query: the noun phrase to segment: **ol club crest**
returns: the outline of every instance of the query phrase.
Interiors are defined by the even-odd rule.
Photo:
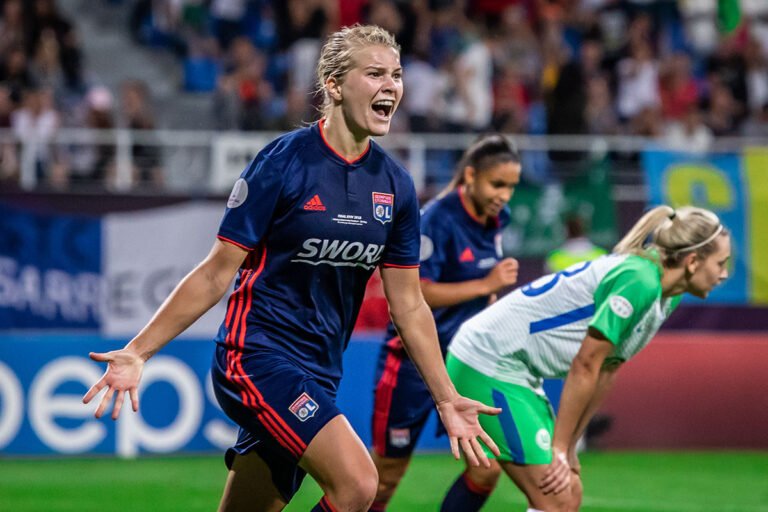
[[[394,194],[376,192],[372,192],[373,214],[374,219],[384,224],[391,221],[392,219],[394,203]]]

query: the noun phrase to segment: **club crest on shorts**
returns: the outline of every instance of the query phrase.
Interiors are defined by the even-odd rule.
[[[296,416],[299,420],[303,422],[313,417],[319,408],[318,404],[304,391],[289,407],[290,412]]]
[[[390,428],[389,430],[390,444],[394,447],[400,448],[405,447],[410,443],[410,429],[406,428]]]
[[[536,433],[535,440],[537,445],[543,450],[551,450],[551,437],[549,432],[546,429],[542,428]]]
[[[372,192],[373,215],[374,219],[384,224],[391,221],[392,219],[394,203],[394,194],[376,192]]]

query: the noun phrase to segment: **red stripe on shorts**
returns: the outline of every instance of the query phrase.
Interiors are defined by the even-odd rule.
[[[394,337],[386,343],[392,349],[387,356],[381,378],[377,384],[375,394],[373,436],[373,444],[375,452],[381,456],[385,456],[386,446],[386,429],[391,407],[392,395],[397,383],[399,370],[402,362],[403,356],[402,350],[397,350],[400,344],[400,337]]]

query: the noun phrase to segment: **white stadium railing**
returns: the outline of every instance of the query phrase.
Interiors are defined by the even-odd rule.
[[[163,187],[143,187],[142,192],[226,194],[242,170],[259,150],[282,133],[278,132],[234,132],[159,130],[153,131],[139,131],[123,129],[101,130],[67,128],[58,130],[53,137],[43,140],[33,136],[20,139],[11,129],[0,130],[0,170],[5,164],[5,172],[17,175],[20,187],[25,190],[34,190],[45,185],[46,174],[54,163],[67,166],[78,148],[110,147],[110,182],[91,183],[118,192],[130,192],[137,187],[133,177],[134,145],[156,148],[164,178]],[[477,134],[431,133],[392,133],[378,141],[400,159],[410,171],[419,190],[423,190],[428,183],[444,181],[451,172],[451,162],[476,138]],[[553,151],[579,153],[583,159],[591,160],[609,154],[630,155],[651,149],[685,151],[691,148],[670,146],[668,140],[633,136],[542,136],[510,134],[520,153]],[[620,165],[622,173],[636,178],[617,182],[616,199],[635,197],[644,194],[638,164],[627,158]],[[715,139],[706,149],[706,153],[736,153],[747,147],[768,145],[768,139],[728,137]],[[449,152],[447,170],[443,168],[438,177],[429,157],[431,151]],[[8,171],[12,164],[3,161],[3,156],[16,158],[15,172]],[[567,166],[556,165],[556,172],[567,171]]]

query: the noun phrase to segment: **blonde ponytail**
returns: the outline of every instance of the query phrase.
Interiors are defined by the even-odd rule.
[[[670,224],[675,216],[675,210],[669,206],[663,205],[652,209],[643,215],[630,230],[617,244],[612,251],[619,254],[629,254],[642,252],[644,248],[646,240],[651,234],[665,224]]]
[[[642,253],[646,246],[646,239],[651,236],[650,246],[658,250],[662,264],[666,267],[677,267],[684,257],[692,252],[702,257],[706,257],[716,250],[717,239],[723,236],[730,236],[728,231],[713,212],[698,207],[684,206],[676,209],[663,205],[651,210],[644,215],[615,247],[614,252],[619,254]]]

